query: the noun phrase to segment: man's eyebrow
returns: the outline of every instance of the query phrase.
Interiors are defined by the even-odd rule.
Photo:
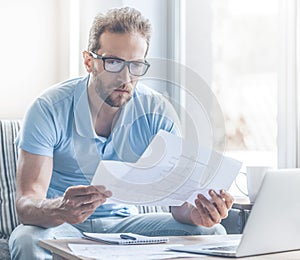
[[[114,55],[110,55],[105,53],[106,54],[101,55],[104,57],[113,58],[123,59],[119,57]]]
[[[115,58],[123,60],[126,60],[124,59],[114,55],[109,55],[111,54],[104,53],[102,56],[106,58]],[[140,59],[129,60],[132,61],[138,61],[143,62],[146,60],[144,58],[140,58]]]

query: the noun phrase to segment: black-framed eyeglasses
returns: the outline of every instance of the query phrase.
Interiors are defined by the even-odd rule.
[[[127,66],[130,74],[134,76],[141,76],[145,75],[150,66],[150,65],[147,61],[141,62],[143,61],[127,61],[120,58],[114,57],[107,57],[100,55],[97,54],[91,51],[89,51],[90,55],[94,58],[96,59],[100,59],[104,62],[103,63],[104,70],[109,71],[107,72],[117,73],[123,70],[125,66]]]

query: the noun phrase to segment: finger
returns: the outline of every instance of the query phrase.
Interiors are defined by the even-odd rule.
[[[85,204],[96,203],[99,205],[103,204],[106,200],[108,198],[104,195],[99,193],[95,193],[91,194],[83,195],[79,196],[75,196],[71,197],[67,195],[64,196],[63,200],[63,204],[65,204],[67,208],[71,209],[80,207],[80,206]]]
[[[75,215],[70,216],[66,219],[66,223],[67,222],[71,224],[76,224],[84,222],[87,218],[92,215],[94,211],[86,211],[84,212],[79,212]]]
[[[194,214],[193,219],[194,223],[195,223],[202,226],[209,227],[213,226],[215,224],[206,208],[203,206],[201,200],[197,199],[196,198],[195,203],[197,212]]]
[[[208,213],[204,206],[202,205],[201,200],[197,199],[195,200],[195,204],[199,214],[201,215],[199,216],[207,215]]]
[[[214,204],[210,201],[204,196],[202,194],[198,194],[198,198],[202,204],[203,206],[208,212],[211,218],[214,223],[220,223],[221,219],[221,217],[218,210],[217,209]]]
[[[95,193],[94,194],[90,194],[82,196],[76,197],[76,199],[79,199],[82,203],[83,204],[87,204],[91,203],[98,202],[101,204],[104,203],[104,202],[107,198],[108,197],[103,194],[97,193],[99,194]]]
[[[75,197],[81,201],[81,204],[98,203],[100,205],[104,203],[108,197],[105,195],[101,193],[95,193],[91,194]]]
[[[234,199],[232,195],[227,192],[223,189],[220,190],[220,195],[223,199],[225,202],[227,209],[230,209],[232,206],[234,202]]]
[[[80,211],[83,212],[88,212],[92,211],[92,212],[99,206],[105,202],[105,199],[101,200],[100,200],[89,203],[82,204],[80,207]]]
[[[83,203],[83,202],[82,198],[76,197],[72,197],[64,196],[62,200],[62,204],[61,207],[68,210],[78,209]]]
[[[79,215],[86,212],[90,212],[93,213],[97,207],[98,207],[105,202],[106,199],[101,199],[103,200],[99,200],[88,203],[83,203],[75,205],[74,200],[72,203],[68,202],[67,203],[64,208],[66,212],[68,212],[72,215]]]
[[[67,189],[65,193],[67,195],[70,197],[77,196],[85,195],[91,192],[89,192],[89,189],[90,191],[89,186],[79,185],[77,186],[72,186]]]
[[[89,186],[92,187],[98,192],[103,194],[107,197],[111,197],[112,196],[112,192],[109,190],[107,190],[105,186],[101,185],[97,185],[93,186]]]
[[[210,190],[209,193],[210,197],[211,196],[213,203],[217,209],[221,218],[226,218],[228,214],[228,211],[227,206],[223,198],[213,190]]]
[[[108,197],[111,196],[111,192],[106,190],[105,186],[100,185],[96,186],[89,186],[77,185],[79,186],[74,186],[70,187],[66,190],[66,194],[71,197],[76,196],[84,196],[86,195],[95,193],[99,193],[103,194]]]

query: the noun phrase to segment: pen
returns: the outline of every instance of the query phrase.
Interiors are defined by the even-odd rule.
[[[126,234],[120,234],[120,238],[123,239],[132,240],[136,240],[136,237],[131,236]]]

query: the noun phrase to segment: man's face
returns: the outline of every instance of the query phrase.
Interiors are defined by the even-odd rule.
[[[130,74],[127,65],[121,72],[114,73],[104,70],[103,60],[99,59],[92,59],[92,78],[95,89],[99,97],[112,107],[120,107],[129,101],[133,95],[134,89],[138,79],[139,78]],[[147,46],[145,39],[141,35],[134,33],[125,33],[121,34],[105,32],[100,37],[100,44],[101,48],[96,53],[102,56],[109,57],[120,58],[127,61],[144,61],[144,57],[146,52]]]

